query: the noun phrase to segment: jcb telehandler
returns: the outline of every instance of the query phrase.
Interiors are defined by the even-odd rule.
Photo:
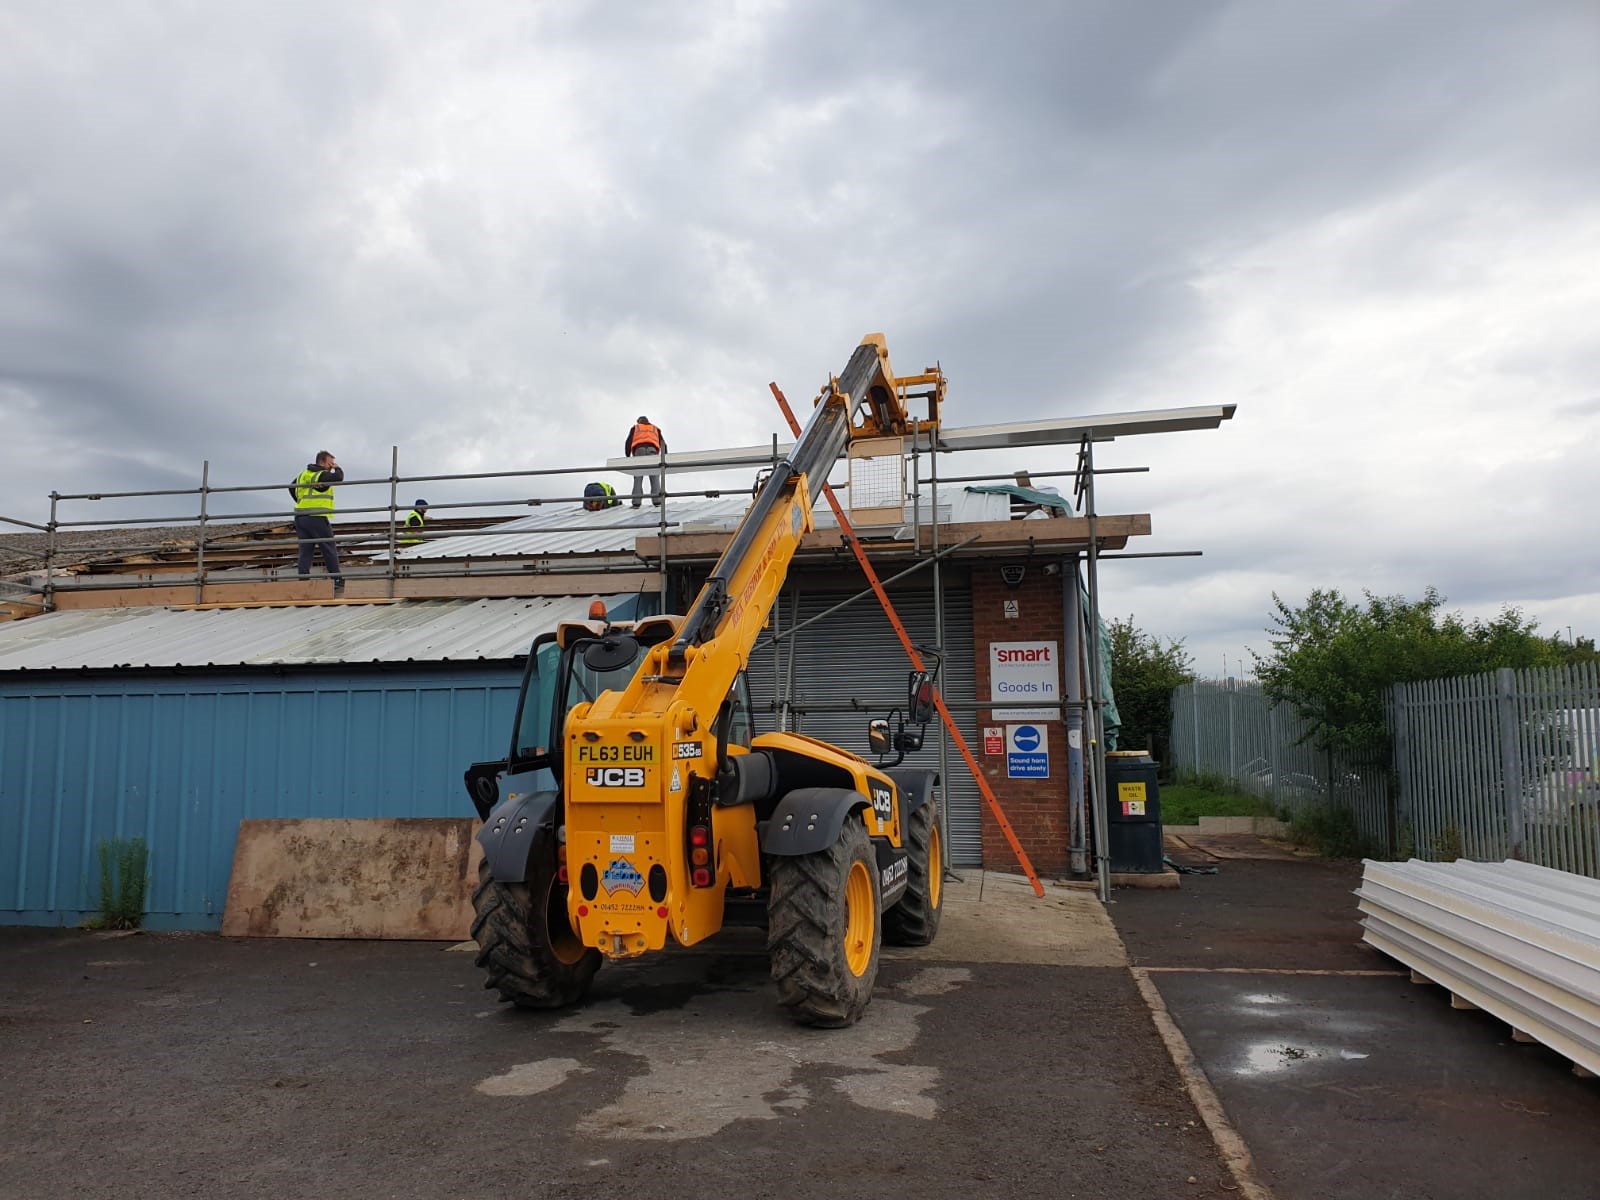
[[[940,920],[944,856],[935,773],[897,765],[919,746],[934,705],[928,673],[911,672],[906,713],[871,722],[867,735],[880,765],[815,739],[784,732],[754,736],[745,668],[832,466],[853,437],[907,435],[936,425],[945,382],[938,369],[896,380],[881,335],[869,335],[823,392],[788,458],[770,473],[687,614],[611,624],[601,608],[536,639],[529,656],[510,755],[503,761],[473,765],[465,779],[482,824],[484,858],[474,899],[477,962],[502,998],[533,1009],[566,1006],[583,997],[603,959],[631,958],[675,942],[692,946],[752,912],[765,919],[771,968],[781,1005],[802,1024],[843,1027],[859,1019],[872,997],[882,939],[914,946],[932,941]],[[927,386],[928,421],[907,415],[907,388]],[[848,691],[849,663],[840,663],[840,677]]]

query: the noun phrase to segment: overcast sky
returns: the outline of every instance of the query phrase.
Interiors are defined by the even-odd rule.
[[[1517,604],[1548,632],[1600,634],[1600,4],[1453,0],[1377,3],[394,3],[9,3],[0,14],[0,513],[42,521],[48,492],[195,486],[204,459],[216,485],[285,479],[325,445],[353,476],[387,475],[394,444],[404,473],[569,466],[615,456],[632,416],[651,415],[676,451],[763,442],[778,427],[767,381],[803,401],[867,331],[882,330],[902,371],[940,360],[950,377],[949,426],[1195,404],[1238,403],[1221,431],[1130,439],[1102,448],[1101,464],[1153,468],[1103,480],[1101,512],[1151,512],[1156,533],[1140,549],[1204,551],[1204,557],[1106,564],[1102,607],[1186,644],[1207,676],[1265,646],[1271,592],[1297,603],[1314,586],[1418,595],[1432,584],[1470,616]],[[1069,451],[1025,450],[984,466],[1042,471],[1071,465]]]

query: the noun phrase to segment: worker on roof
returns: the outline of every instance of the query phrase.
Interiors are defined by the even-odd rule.
[[[631,428],[625,442],[625,455],[629,457],[665,455],[667,448],[662,431],[641,414]],[[648,474],[650,478],[652,504],[658,506],[662,503],[662,474],[659,469],[655,471],[633,471],[634,481],[632,495],[632,507],[641,507],[644,475]]]
[[[330,452],[322,449],[288,488],[295,502],[293,523],[298,540],[297,574],[301,580],[309,579],[314,554],[320,553],[325,569],[333,579],[335,596],[343,595],[344,583],[331,526],[335,505],[333,485],[343,481],[345,475]]]
[[[421,531],[425,525],[426,511],[429,506],[425,499],[420,498],[414,501],[413,509],[409,512],[404,521],[404,525],[407,531]],[[424,539],[419,536],[410,536],[401,539],[399,544],[405,546],[421,544]]]

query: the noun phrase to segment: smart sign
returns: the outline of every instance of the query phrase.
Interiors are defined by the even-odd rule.
[[[1014,641],[990,643],[990,703],[1023,701],[1042,702],[1059,702],[1061,695],[1061,677],[1058,641]],[[1042,721],[1059,720],[1062,714],[1058,708],[1035,708],[1020,707],[993,709],[992,719],[996,721]]]

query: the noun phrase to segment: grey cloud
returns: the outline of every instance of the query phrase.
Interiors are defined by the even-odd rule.
[[[406,462],[594,462],[614,452],[613,409],[648,405],[680,447],[760,440],[778,424],[764,385],[775,377],[798,401],[870,330],[884,329],[903,368],[940,359],[952,376],[952,424],[1195,402],[1182,379],[1151,395],[1152,363],[1201,361],[1224,331],[1203,281],[1275,239],[1382,210],[1383,227],[1352,238],[1341,281],[1353,304],[1453,286],[1453,274],[1505,251],[1479,240],[1478,217],[1506,208],[1573,222],[1600,181],[1600,157],[1588,150],[1599,93],[1593,9],[1581,4],[1410,3],[1308,7],[1251,3],[715,6],[293,5],[246,11],[167,4],[17,10],[5,18],[0,55],[0,416],[29,428],[4,451],[0,511],[33,517],[63,472],[106,488],[164,486],[208,460],[233,482],[276,479],[323,443],[383,474],[394,443]],[[1385,498],[1320,470],[1337,453],[1286,377],[1241,396],[1239,430],[1149,446],[1158,471],[1105,484],[1120,507],[1156,513],[1158,536],[1208,550],[1168,592],[1136,590],[1173,637],[1183,634],[1181,594],[1247,574],[1307,586],[1331,571],[1491,596],[1514,574],[1521,595],[1599,590],[1589,567],[1567,561],[1573,469],[1565,461],[1538,478],[1485,481],[1548,516],[1545,527],[1487,553],[1479,528],[1416,546],[1400,519],[1376,525]],[[1595,414],[1593,339],[1525,332],[1485,352],[1484,372],[1548,381],[1549,407],[1507,426],[1519,442]],[[1404,473],[1416,450],[1380,443],[1370,453]],[[1207,503],[1221,514],[1212,526],[1185,515]]]

